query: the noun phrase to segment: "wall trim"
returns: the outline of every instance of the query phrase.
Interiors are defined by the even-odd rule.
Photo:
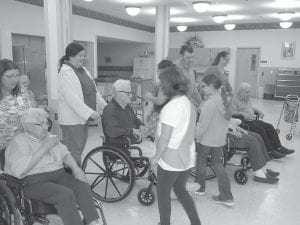
[[[279,22],[277,23],[249,23],[237,24],[235,29],[233,30],[258,30],[277,29],[282,29],[279,24]],[[188,26],[187,30],[184,32],[188,32],[207,31],[227,31],[224,27],[224,25],[199,25],[197,26]],[[293,24],[291,28],[288,29],[300,29],[300,22],[293,22]],[[179,32],[174,25],[170,28],[170,32]]]
[[[127,27],[135,29],[153,33],[155,32],[155,28],[154,27],[129,21],[113,16],[103,13],[88,9],[79,6],[73,5],[72,8],[72,14],[89,18],[109,23],[115,24],[120,26]],[[14,0],[17,1],[42,7],[44,6],[44,4],[43,0]]]
[[[150,26],[129,21],[113,16],[103,13],[88,9],[74,5],[73,5],[72,9],[72,13],[75,15],[81,16],[101,21],[118,25],[148,32],[155,33],[155,27]],[[235,30],[257,30],[278,29],[283,29],[279,26],[279,22],[277,23],[249,23],[237,24]],[[209,31],[226,31],[223,25],[192,25],[187,28],[186,32]],[[38,6],[43,7],[44,5],[43,0],[14,0],[21,2]],[[294,22],[290,29],[300,29],[300,22]],[[170,27],[170,32],[178,32],[175,25]]]

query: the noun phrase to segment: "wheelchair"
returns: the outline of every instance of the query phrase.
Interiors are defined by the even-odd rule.
[[[27,183],[15,177],[5,173],[0,169],[0,225],[31,225],[36,222],[44,225],[48,225],[49,221],[46,216],[53,214],[57,214],[57,212],[53,205],[49,204],[33,199],[29,199],[25,198],[23,191],[24,186]],[[104,214],[101,202],[94,197],[95,207],[99,210],[103,225],[107,225]]]
[[[112,142],[107,140],[108,138],[105,134],[103,140],[103,145],[90,151],[84,159],[82,164],[82,168],[88,178],[94,196],[104,202],[117,202],[127,197],[131,192],[135,184],[136,180],[141,179],[151,180],[157,177],[153,177],[153,173],[149,172],[149,177],[144,177],[148,172],[150,166],[150,162],[148,158],[143,156],[141,148],[132,144],[129,138],[125,136],[119,137],[117,141]],[[140,192],[139,197],[141,201],[145,200],[148,204],[153,203],[155,197],[153,192],[149,193],[151,194],[146,196]],[[138,156],[130,156],[136,152]],[[103,127],[104,135],[106,130]]]

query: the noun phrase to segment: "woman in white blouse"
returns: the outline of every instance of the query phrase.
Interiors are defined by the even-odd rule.
[[[102,110],[106,104],[106,103],[102,97],[97,91],[96,86],[91,75],[83,65],[86,53],[84,48],[79,44],[72,42],[66,47],[65,54],[60,60],[58,91],[59,104],[58,109],[58,119],[62,132],[63,142],[68,148],[79,165],[81,164],[81,155],[87,140],[88,131],[87,120],[96,120],[100,118],[98,110]]]

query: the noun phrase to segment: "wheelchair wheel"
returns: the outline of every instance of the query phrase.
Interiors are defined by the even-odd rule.
[[[153,191],[152,190],[148,190],[148,188],[145,188],[141,189],[138,193],[138,201],[144,206],[149,206],[153,204],[155,200],[155,195]]]
[[[105,202],[116,202],[121,200],[128,196],[132,190],[135,183],[135,172],[133,164],[130,158],[124,153],[120,149],[110,146],[102,146],[96,148],[89,152],[83,161],[82,167],[84,171],[87,176],[91,188],[95,198]]]
[[[16,208],[16,201],[15,197],[11,191],[4,182],[0,180],[0,224],[7,225],[21,225],[21,219],[19,216],[18,211]]]
[[[243,185],[247,183],[248,179],[248,177],[244,169],[238,169],[240,170],[236,170],[234,174],[234,178],[237,183],[241,185]]]
[[[210,154],[207,159],[206,174],[206,180],[212,179],[216,177],[216,174],[214,169],[212,165],[212,161],[211,156]],[[190,174],[191,176],[196,177],[197,175],[196,167],[195,167],[191,169]],[[225,155],[224,150],[225,152],[224,148],[222,152],[223,153],[223,157],[222,158],[223,162],[221,163],[225,166],[226,165],[226,161],[224,155]]]

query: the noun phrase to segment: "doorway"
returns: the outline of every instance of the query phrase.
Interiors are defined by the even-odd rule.
[[[250,84],[251,86],[251,97],[257,97],[257,88],[258,72],[258,68],[260,56],[260,48],[238,48],[237,51],[237,59],[236,80],[236,90],[240,85],[241,83],[246,82]]]
[[[13,61],[17,66],[19,70],[20,74],[25,74],[28,76],[31,83],[31,89],[37,98],[38,97],[44,96],[47,94],[46,83],[45,71],[46,63],[46,59],[45,38],[43,37],[36,36],[17,34],[12,34],[12,39]]]

